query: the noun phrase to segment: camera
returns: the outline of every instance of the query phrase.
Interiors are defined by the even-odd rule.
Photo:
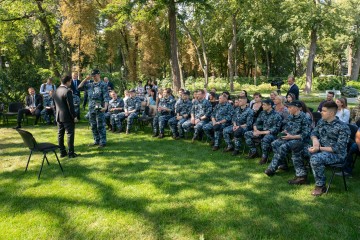
[[[275,78],[273,79],[269,79],[268,82],[270,82],[271,86],[275,86],[277,87],[277,91],[279,95],[280,94],[280,90],[282,85],[284,84],[284,80],[283,80],[280,78]]]

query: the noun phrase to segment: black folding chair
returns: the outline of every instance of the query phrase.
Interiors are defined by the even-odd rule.
[[[20,102],[11,102],[13,103],[9,103],[8,110],[8,111],[3,113],[4,117],[4,122],[8,123],[9,121],[9,117],[16,116],[18,115],[18,111],[23,108],[23,104]]]
[[[47,163],[49,166],[49,162],[46,155],[49,152],[54,152],[55,155],[58,163],[63,174],[64,174],[64,172],[61,164],[57,155],[56,151],[59,147],[60,146],[50,143],[37,143],[35,139],[31,133],[27,131],[19,129],[15,130],[19,133],[23,140],[26,147],[30,148],[30,154],[27,163],[25,171],[26,173],[33,152],[42,152],[43,154],[43,158],[40,170],[38,175],[38,179],[40,179],[40,177],[43,167],[45,159]]]
[[[317,112],[312,112],[313,117],[315,124],[316,126],[318,122],[321,118],[322,118],[321,113]]]
[[[332,174],[327,187],[326,192],[326,193],[328,192],[335,174],[337,171],[341,171],[342,172],[342,176],[345,189],[347,192],[347,186],[345,174],[346,158],[345,161],[342,163],[340,163],[328,164],[327,167],[330,167],[332,171]],[[348,124],[349,127],[351,132],[349,142],[347,148],[348,153],[349,151],[351,146],[355,141],[355,136],[358,129],[358,127],[357,126],[352,124]]]

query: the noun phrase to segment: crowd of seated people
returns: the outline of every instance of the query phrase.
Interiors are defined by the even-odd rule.
[[[289,184],[304,184],[308,182],[304,159],[308,156],[317,185],[312,193],[316,197],[325,191],[324,165],[343,159],[347,156],[346,151],[350,136],[347,124],[351,121],[346,98],[339,98],[334,102],[334,94],[329,92],[326,99],[320,103],[317,111],[321,112],[322,119],[316,122],[311,112],[303,101],[297,100],[295,94],[289,92],[286,97],[280,95],[275,91],[270,93],[270,98],[265,98],[258,92],[254,92],[251,102],[245,89],[237,96],[232,99],[228,91],[218,94],[214,88],[209,93],[205,89],[195,90],[193,94],[181,88],[175,98],[170,88],[162,89],[158,88],[156,81],[148,81],[144,87],[140,81],[136,88],[124,91],[124,98],[119,97],[114,88],[107,79],[111,98],[105,116],[108,129],[114,133],[130,133],[135,119],[146,119],[152,123],[153,137],[165,138],[165,128],[169,126],[173,140],[183,139],[187,135],[192,134],[191,141],[200,140],[206,136],[213,151],[219,150],[222,138],[225,143],[224,152],[230,152],[235,156],[239,154],[243,144],[249,149],[247,157],[251,159],[259,158],[259,164],[269,164],[265,171],[265,175],[272,176],[280,170],[288,170],[286,158],[290,153],[295,171],[295,179],[289,180]],[[50,79],[40,87],[40,94],[36,94],[34,88],[29,88],[29,94],[26,98],[26,108],[19,111],[17,127],[21,127],[21,119],[24,114],[31,114],[36,116],[36,122],[42,116],[47,124],[52,124],[51,120],[56,110],[53,105],[52,95],[56,88]],[[76,88],[74,96],[74,102],[80,116],[80,98]],[[359,143],[353,142],[350,149],[352,153],[359,154],[360,134]],[[347,175],[351,175],[353,158],[347,157],[348,164]],[[124,119],[127,124],[123,131]],[[74,81],[74,86],[80,85]]]

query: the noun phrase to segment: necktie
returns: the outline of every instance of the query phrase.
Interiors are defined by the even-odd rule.
[[[77,81],[75,79],[74,82],[75,89],[77,89]]]
[[[33,95],[33,107],[37,106],[35,104],[35,95]]]

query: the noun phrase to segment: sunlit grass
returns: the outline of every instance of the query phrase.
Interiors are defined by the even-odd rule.
[[[286,181],[293,177],[293,170],[280,173],[269,179],[263,172],[266,166],[259,166],[255,160],[247,160],[244,156],[236,157],[220,152],[213,152],[205,142],[197,142],[193,144],[188,140],[175,141],[168,137],[161,140],[151,138],[150,129],[129,135],[108,133],[108,146],[103,150],[88,148],[87,144],[92,142],[91,133],[86,124],[79,124],[76,129],[76,151],[83,155],[75,159],[61,159],[65,172],[64,178],[53,156],[49,154],[50,167],[45,164],[41,179],[36,180],[42,157],[39,153],[33,156],[28,172],[24,173],[27,158],[29,151],[23,147],[21,138],[14,130],[6,127],[0,128],[1,139],[0,144],[0,239],[201,239],[357,239],[360,232],[359,180],[356,167],[354,178],[348,179],[349,191],[345,192],[341,179],[336,177],[328,195],[315,198],[310,195],[313,185],[313,178],[308,186],[289,186]],[[56,143],[56,127],[24,127],[32,133],[39,142],[47,141]]]

